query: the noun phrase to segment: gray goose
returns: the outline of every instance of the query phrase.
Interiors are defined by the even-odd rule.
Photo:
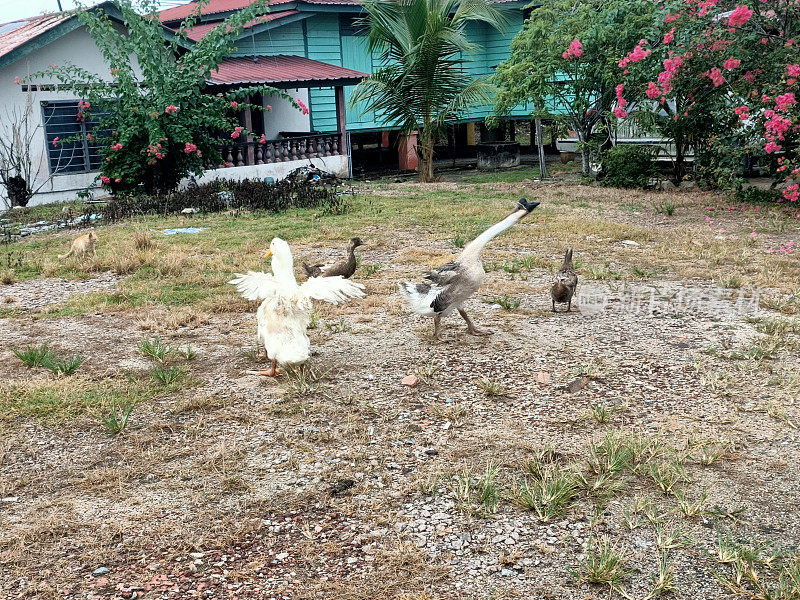
[[[403,282],[399,284],[401,294],[405,297],[414,312],[420,315],[434,317],[434,339],[441,342],[440,331],[441,317],[457,310],[466,323],[468,332],[473,335],[488,335],[490,332],[477,329],[463,308],[463,303],[477,291],[484,279],[485,273],[481,259],[482,250],[492,239],[521,220],[541,203],[536,201],[530,202],[523,198],[519,200],[517,207],[510,215],[488,229],[467,245],[455,260],[429,272],[424,278],[426,282],[416,283]]]

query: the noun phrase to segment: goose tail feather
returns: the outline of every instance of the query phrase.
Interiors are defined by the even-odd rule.
[[[411,307],[412,311],[420,315],[431,316],[436,314],[432,307],[433,302],[438,294],[439,290],[427,284],[417,284],[406,282],[398,283],[401,295],[404,297]]]

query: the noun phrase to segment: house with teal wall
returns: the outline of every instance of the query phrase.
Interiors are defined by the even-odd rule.
[[[368,74],[380,68],[380,59],[376,53],[368,53],[366,45],[366,33],[357,20],[364,15],[356,0],[273,0],[270,4],[270,13],[263,19],[248,26],[240,36],[233,57],[248,58],[295,56]],[[474,78],[490,76],[498,64],[509,56],[511,40],[523,27],[525,0],[498,1],[504,10],[509,24],[502,32],[480,23],[469,23],[467,30],[468,39],[482,48],[466,59],[465,74]],[[337,117],[334,87],[311,87],[307,93],[311,131],[332,132],[337,130]],[[248,5],[248,0],[211,0],[202,10],[200,22],[189,35],[197,39],[234,12]],[[345,86],[346,126],[350,133],[375,132],[393,129],[370,112],[364,112],[360,106],[350,107],[348,98],[354,86]],[[160,12],[160,20],[167,27],[176,27],[196,8],[196,4],[191,3]],[[481,121],[493,111],[490,106],[473,107],[458,120],[463,123]],[[520,105],[505,118],[511,119],[530,119],[530,110]]]

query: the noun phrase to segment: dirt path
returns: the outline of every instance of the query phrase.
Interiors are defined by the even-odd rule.
[[[106,408],[93,406],[60,423],[21,417],[0,422],[0,596],[11,598],[607,598],[608,586],[583,582],[575,575],[605,535],[628,561],[621,585],[632,597],[646,598],[666,552],[678,598],[725,598],[727,593],[712,571],[727,573],[730,566],[714,561],[721,539],[775,544],[783,552],[799,546],[800,435],[797,428],[796,352],[780,345],[770,359],[733,359],[731,353],[748,351],[765,336],[758,324],[781,315],[759,306],[758,297],[701,280],[582,281],[577,312],[553,314],[545,291],[551,276],[536,266],[519,276],[495,269],[467,308],[477,323],[494,331],[488,339],[469,336],[457,316],[446,319],[447,344],[431,344],[431,322],[410,315],[393,292],[397,280],[425,272],[408,249],[444,254],[444,247],[426,239],[410,239],[362,252],[362,264],[382,263],[385,267],[366,277],[368,298],[342,307],[320,307],[309,373],[273,381],[244,373],[256,363],[242,352],[253,346],[253,314],[224,312],[165,326],[173,311],[149,307],[64,318],[33,318],[29,313],[0,321],[0,381],[13,386],[68,388],[76,380],[88,390],[107,380],[146,383],[154,363],[136,351],[141,340],[155,335],[174,347],[190,345],[196,351],[183,382],[136,406],[126,431],[110,437],[98,423]],[[534,484],[536,469],[580,473],[579,490],[550,521],[522,508],[520,485]],[[8,349],[47,342],[61,354],[82,352],[88,359],[76,376],[58,379],[40,369],[25,370]],[[614,444],[641,445],[627,466],[604,471],[600,466]],[[663,493],[651,471],[674,468],[674,487],[698,510],[683,509],[676,493]],[[23,298],[49,284],[39,280],[0,291]],[[522,299],[519,308],[508,312],[490,301],[505,293]],[[409,373],[421,380],[412,388],[399,383]],[[765,578],[775,579],[778,571],[757,563]],[[506,250],[501,243],[487,258],[500,260]]]

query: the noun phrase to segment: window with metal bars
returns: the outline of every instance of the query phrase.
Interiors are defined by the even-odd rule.
[[[42,118],[50,170],[51,174],[79,173],[98,170],[102,159],[99,153],[101,146],[96,137],[104,137],[98,121],[105,115],[93,113],[85,119],[79,109],[78,100],[41,102]]]

